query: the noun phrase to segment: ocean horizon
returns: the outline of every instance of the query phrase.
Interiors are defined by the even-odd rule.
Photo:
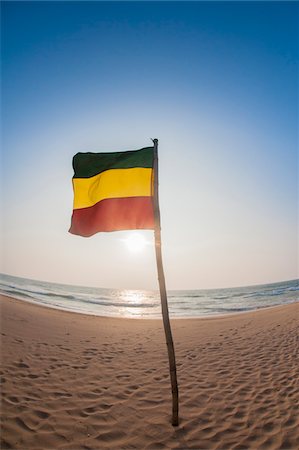
[[[0,274],[0,292],[4,295],[44,306],[78,313],[109,317],[138,318],[161,318],[161,311],[159,290],[151,290],[113,289],[70,285],[33,280],[4,274]],[[167,291],[170,318],[192,318],[223,315],[252,311],[264,308],[282,305],[298,301],[299,279],[275,283],[218,289],[178,290],[171,290]]]

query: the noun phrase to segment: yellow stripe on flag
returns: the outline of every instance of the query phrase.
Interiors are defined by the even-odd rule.
[[[123,198],[128,197],[151,196],[152,168],[131,168],[129,169],[113,169],[105,171],[95,176],[88,178],[73,178],[74,200],[74,209],[78,209],[90,207],[102,200],[109,198]]]

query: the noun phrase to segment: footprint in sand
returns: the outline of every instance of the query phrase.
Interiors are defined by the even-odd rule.
[[[47,419],[50,415],[50,414],[44,411],[40,410],[35,410],[33,411],[35,415],[41,419]]]
[[[15,405],[19,403],[19,398],[15,396],[8,396],[6,400],[10,403],[15,404]]]
[[[23,368],[29,368],[29,366],[21,360],[20,362],[15,364],[16,367]]]

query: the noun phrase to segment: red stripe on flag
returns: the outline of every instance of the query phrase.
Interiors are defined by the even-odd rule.
[[[69,232],[76,235],[87,237],[99,232],[105,232],[136,229],[154,229],[154,219],[153,202],[152,197],[129,197],[127,198],[115,198],[106,199],[99,202],[91,207],[73,210],[71,226]]]

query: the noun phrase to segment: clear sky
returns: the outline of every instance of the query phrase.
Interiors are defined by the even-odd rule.
[[[170,290],[238,286],[298,278],[297,216],[298,82],[298,2],[279,2],[2,2],[2,208],[2,272],[42,280],[91,286],[157,289],[157,280],[152,231],[141,232],[149,244],[141,251],[133,252],[124,244],[131,232],[100,233],[88,239],[68,234],[72,210],[72,156],[79,151],[97,152],[131,150],[151,145],[150,138],[159,138],[160,180],[160,200],[164,265],[167,286]]]

